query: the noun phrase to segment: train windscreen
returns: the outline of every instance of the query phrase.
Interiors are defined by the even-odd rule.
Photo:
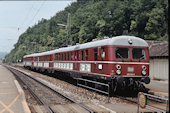
[[[129,55],[129,49],[127,48],[116,48],[116,58],[127,59],[128,59]]]
[[[142,48],[133,48],[132,51],[132,55],[133,59],[145,59],[145,50]]]

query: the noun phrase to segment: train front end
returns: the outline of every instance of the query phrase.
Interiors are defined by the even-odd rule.
[[[129,37],[131,36],[122,38],[122,42],[120,37],[117,42],[120,45],[116,45],[112,51],[113,51],[113,53],[112,58],[114,62],[113,66],[114,74],[114,90],[122,90],[126,89],[136,91],[148,92],[148,89],[142,84],[148,84],[150,83],[149,72],[149,51],[148,44],[143,40],[139,38],[135,37]]]

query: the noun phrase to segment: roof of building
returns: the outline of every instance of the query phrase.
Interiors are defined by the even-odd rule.
[[[140,38],[132,36],[117,36],[115,37],[109,38],[101,40],[94,41],[82,44],[72,46],[68,47],[65,47],[50,51],[40,53],[36,53],[29,55],[24,56],[24,58],[27,57],[31,57],[42,56],[56,53],[63,52],[78,50],[83,49],[94,47],[109,45],[118,45],[131,46],[135,46],[148,47],[148,45],[146,41]]]
[[[149,46],[149,56],[152,57],[164,57],[167,56],[165,57],[169,56],[169,52],[168,45],[169,43],[166,41],[147,41],[147,42]]]

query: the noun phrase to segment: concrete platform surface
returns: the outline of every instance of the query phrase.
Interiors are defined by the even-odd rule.
[[[148,84],[145,84],[145,86],[151,90],[155,91],[156,92],[161,92],[168,93],[169,87],[169,82],[167,81],[162,81],[154,80],[150,80],[152,81]]]
[[[15,78],[11,72],[1,65],[0,66],[0,113],[30,113],[30,111],[26,102],[25,99],[24,93],[17,81],[16,82]]]
[[[151,80],[150,84],[145,84],[146,87],[150,89],[150,91],[149,89],[150,94],[156,95],[162,97],[168,98],[169,96],[169,81],[165,81]]]
[[[104,104],[100,105],[103,106],[103,107],[110,110],[111,111],[113,111],[109,113],[137,113],[138,111],[138,106],[135,104],[127,104],[123,103],[113,104],[107,103],[109,104]],[[142,113],[140,112],[145,113],[147,113],[158,112],[150,109],[145,109],[147,108],[143,109],[139,107],[139,112]]]

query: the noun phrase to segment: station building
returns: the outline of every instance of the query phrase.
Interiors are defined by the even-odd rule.
[[[168,42],[166,41],[147,41],[148,45],[149,43],[149,48],[150,64],[150,77],[151,79],[160,80],[168,80],[169,76],[169,57]]]

